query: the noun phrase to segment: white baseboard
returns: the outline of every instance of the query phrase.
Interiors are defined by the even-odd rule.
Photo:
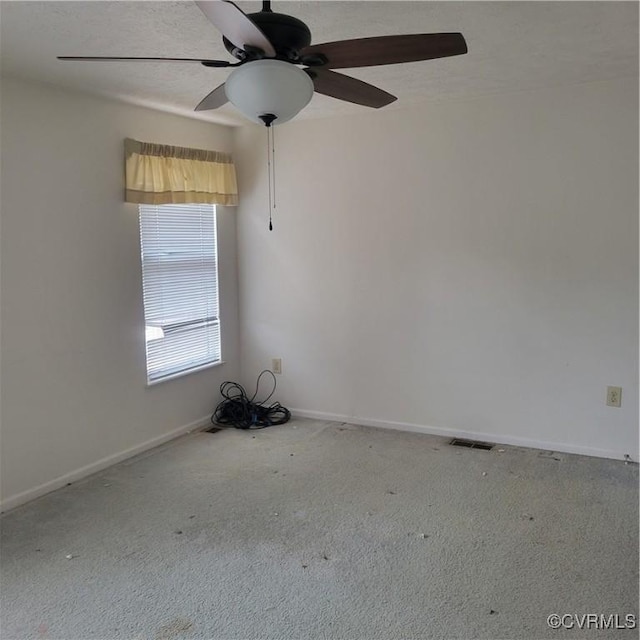
[[[493,443],[581,455],[595,457],[620,460],[631,459],[635,460],[637,452],[623,452],[589,447],[564,443],[539,440],[506,435],[466,431],[455,429],[373,419],[357,416],[352,416],[301,409],[291,409],[292,417],[296,417],[341,422],[365,426],[413,432],[450,438],[458,437],[489,442]],[[629,458],[624,457],[629,454]]]
[[[198,430],[210,424],[210,415],[197,420],[123,451],[106,457],[33,488],[11,496],[0,502],[0,511],[5,512],[69,484],[75,482],[143,452],[163,444],[169,441],[192,431]]]

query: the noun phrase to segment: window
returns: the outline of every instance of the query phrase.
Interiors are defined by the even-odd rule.
[[[147,378],[149,383],[202,368],[221,361],[220,331],[217,268],[216,216],[214,204],[182,204],[152,205],[140,204],[139,208],[146,339]]]

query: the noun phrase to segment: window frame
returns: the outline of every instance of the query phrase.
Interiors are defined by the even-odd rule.
[[[151,386],[223,364],[222,325],[220,310],[220,292],[218,242],[218,212],[215,204],[138,204],[144,323],[146,385]],[[191,232],[191,241],[178,240],[179,250],[166,237],[183,236],[179,228],[179,215],[188,215],[190,207],[194,209],[191,224],[197,219],[200,227],[195,237]],[[193,307],[183,306],[185,296],[175,284],[186,278],[189,271],[193,273],[194,265],[199,268]],[[174,337],[174,345],[166,344],[153,354],[150,350],[151,342]],[[171,216],[162,227],[160,213],[165,208]],[[178,359],[182,348],[188,349],[192,359]],[[159,329],[162,337],[149,338],[149,329]],[[166,314],[175,316],[177,311],[183,318],[169,320]],[[191,330],[200,331],[200,336],[187,336]],[[213,242],[202,242],[208,238],[209,231],[213,236]],[[209,211],[213,220],[204,220]],[[196,356],[199,349],[207,356]],[[211,227],[203,230],[203,221]],[[153,257],[145,259],[145,250]],[[208,311],[202,314],[203,303]],[[174,257],[182,253],[182,260]],[[194,317],[183,319],[192,313]],[[196,290],[199,283],[201,290]],[[211,315],[212,308],[216,315]],[[158,312],[162,317],[159,321]]]

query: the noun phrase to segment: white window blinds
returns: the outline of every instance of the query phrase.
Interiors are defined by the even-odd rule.
[[[146,336],[147,374],[149,382],[197,369],[221,361],[217,266],[217,252],[215,206],[210,204],[182,204],[150,205],[140,204],[139,208]]]

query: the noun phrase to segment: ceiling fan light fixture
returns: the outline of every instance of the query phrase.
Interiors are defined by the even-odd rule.
[[[314,91],[314,85],[309,75],[292,63],[271,59],[262,59],[243,64],[235,69],[226,81],[225,88],[227,98],[240,112],[253,122],[264,124],[263,116],[270,114],[275,115],[274,126],[292,120],[310,101]]]

